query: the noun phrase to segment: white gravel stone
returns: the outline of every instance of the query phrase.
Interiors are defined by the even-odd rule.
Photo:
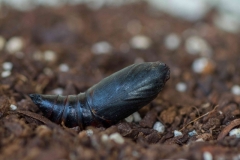
[[[33,9],[38,6],[57,7],[59,7],[67,4],[69,5],[84,4],[89,7],[89,8],[94,10],[99,9],[104,6],[111,6],[115,7],[130,3],[137,2],[140,0],[116,0],[118,1],[114,0],[0,0],[0,6],[2,1],[5,4],[7,4],[16,9],[23,11],[27,11]]]
[[[110,137],[106,134],[103,134],[101,137],[101,141],[104,142],[108,142],[109,138]]]
[[[130,41],[130,45],[132,46],[132,48],[144,50],[149,48],[151,45],[152,41],[149,37],[142,35],[138,35],[134,36]]]
[[[162,0],[148,0],[151,5],[155,8],[165,12],[174,16],[182,18],[186,20],[192,21],[196,21],[199,20],[205,16],[208,11],[209,11],[210,7],[205,1],[201,0],[193,0],[195,1],[189,0],[166,0],[168,1]]]
[[[64,90],[61,88],[57,88],[53,90],[52,89],[52,93],[58,95],[62,95]]]
[[[174,130],[174,137],[182,136],[183,135],[182,132],[178,131],[179,130]]]
[[[43,71],[46,75],[51,76],[54,74],[51,68],[46,67],[46,69],[45,67]]]
[[[169,34],[165,39],[164,42],[166,48],[170,50],[174,50],[178,49],[179,45],[180,45],[181,41],[180,37],[176,34],[174,33]]]
[[[192,65],[192,68],[195,73],[202,73],[206,67],[208,65],[209,61],[207,58],[203,57],[201,58],[199,58],[194,61]]]
[[[234,128],[236,129],[232,129],[229,133],[229,136],[236,136],[236,138],[240,138],[240,128]]]
[[[202,138],[200,138],[195,141],[197,142],[204,142],[204,139]]]
[[[93,134],[93,130],[89,129],[87,131],[86,129],[86,133],[88,136],[92,136]]]
[[[165,131],[165,127],[161,122],[157,121],[157,123],[156,121],[153,127],[153,129],[161,133],[163,133]]]
[[[114,133],[110,135],[109,138],[109,139],[114,141],[119,144],[123,144],[124,142],[124,138],[118,133]]]
[[[137,112],[135,112],[131,115],[133,115],[134,122],[140,122],[142,119],[139,113]]]
[[[236,95],[240,95],[240,86],[239,85],[236,85],[232,86],[231,90],[232,94]]]
[[[208,43],[203,39],[201,37],[197,36],[191,36],[187,38],[185,44],[185,48],[188,53],[193,55],[200,54],[202,56],[210,57],[212,53],[212,50]]]
[[[196,130],[192,130],[194,131],[188,132],[188,135],[191,137],[197,135],[197,134]]]
[[[130,123],[133,122],[133,115],[131,115],[127,117],[126,116],[125,121]]]
[[[105,5],[106,5],[105,1],[100,1],[102,0],[96,1],[92,1],[90,0],[89,3],[86,3],[86,6],[91,9],[93,10],[97,10],[101,8]]]
[[[187,89],[187,87],[186,83],[182,82],[180,82],[176,84],[176,90],[180,92],[185,92]]]
[[[1,77],[4,78],[5,78],[11,75],[11,71],[6,70],[8,71],[4,71],[1,73]]]
[[[218,15],[214,17],[214,24],[219,28],[225,31],[233,33],[239,33],[240,31],[240,23],[239,16],[227,13],[222,13],[218,14]]]
[[[205,151],[203,154],[203,159],[206,160],[212,160],[213,158],[212,154],[209,152]]]
[[[69,66],[68,65],[63,63],[64,64],[60,64],[59,69],[61,72],[68,72],[69,70]]]
[[[6,46],[6,50],[10,53],[14,53],[18,51],[21,51],[24,45],[23,40],[21,37],[13,37],[7,41]]]
[[[13,64],[10,62],[5,62],[2,64],[2,68],[5,70],[11,71],[13,67]]]
[[[64,5],[66,2],[67,1],[52,0],[48,1],[50,0],[38,0],[34,2],[38,4],[36,5],[43,5],[52,7],[56,7]]]
[[[239,11],[240,1],[238,0],[233,0],[229,1],[221,0],[220,1],[216,1],[216,2],[220,2],[221,3],[217,3],[218,7],[218,9],[222,12],[227,12],[227,11],[231,13],[232,14],[236,15],[240,15],[240,9]]]
[[[112,47],[109,43],[105,41],[100,41],[102,42],[98,42],[93,45],[91,49],[92,53],[97,54],[106,54],[111,52],[112,51]]]
[[[17,106],[12,104],[10,106],[11,111],[12,110],[16,110],[17,108]]]
[[[54,51],[50,50],[46,50],[44,53],[44,59],[47,61],[55,61],[57,57],[56,58],[56,53]]]
[[[0,36],[0,51],[4,48],[5,44],[6,41],[4,37]]]
[[[3,1],[12,7],[18,10],[25,11],[32,9],[35,7],[34,2],[34,0],[2,0]],[[1,4],[1,0],[0,1],[0,5]]]
[[[206,109],[212,106],[211,103],[207,102],[205,104],[204,102],[201,106],[201,108]]]

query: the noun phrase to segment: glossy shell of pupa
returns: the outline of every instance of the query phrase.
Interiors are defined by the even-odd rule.
[[[164,63],[156,62],[147,62],[139,64],[134,64],[123,69],[105,78],[90,88],[86,92],[75,95],[64,96],[54,95],[49,95],[31,94],[30,96],[35,104],[40,108],[45,116],[57,123],[65,122],[63,123],[69,127],[79,126],[83,128],[89,125],[100,126],[108,126],[115,123],[140,109],[154,99],[163,88],[170,75],[170,70]]]

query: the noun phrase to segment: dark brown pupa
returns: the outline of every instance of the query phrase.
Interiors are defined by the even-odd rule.
[[[139,64],[134,64],[123,69],[105,78],[90,88],[86,92],[75,95],[62,96],[60,95],[51,95],[31,94],[29,95],[34,103],[38,106],[45,116],[54,122],[59,123],[63,122],[68,127],[73,127],[78,126],[82,129],[87,126],[91,125],[96,126],[109,126],[130,115],[153,100],[163,88],[170,75],[170,70],[164,63],[158,62],[146,62]]]

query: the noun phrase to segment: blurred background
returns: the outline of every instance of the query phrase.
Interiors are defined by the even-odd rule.
[[[231,80],[234,84],[222,87],[221,90],[231,90],[239,92],[238,78],[226,74],[235,74],[236,66],[227,67],[222,63],[226,61],[232,65],[239,62],[238,55],[239,49],[238,45],[240,26],[240,1],[236,0],[225,1],[221,0],[170,0],[166,1],[162,0],[53,0],[0,0],[0,49],[2,66],[1,71],[2,83],[10,85],[16,78],[11,78],[12,73],[21,75],[27,79],[31,80],[30,84],[26,82],[15,83],[17,90],[24,93],[37,92],[50,92],[63,94],[76,93],[85,89],[111,73],[133,63],[138,63],[146,61],[162,61],[168,64],[172,71],[172,77],[184,81],[196,78],[204,74],[208,75],[214,73],[225,74],[227,81]],[[191,88],[188,84],[175,80],[176,86],[184,89]],[[207,95],[212,88],[204,89]],[[71,89],[63,91],[67,85]]]
[[[181,1],[173,0],[166,1],[162,0],[120,0],[116,1],[112,0],[50,0],[52,1],[44,0],[0,0],[0,6],[9,6],[21,11],[28,11],[40,6],[51,7],[60,7],[66,5],[74,5],[83,4],[87,5],[90,9],[96,10],[101,8],[105,6],[117,7],[128,4],[144,2],[154,8],[161,11],[185,20],[194,21],[201,20],[209,11],[214,9],[217,12],[214,19],[214,23],[220,28],[233,33],[238,32],[240,23],[239,17],[240,13],[239,9],[240,3],[238,0],[232,0],[228,1],[222,0],[197,0],[193,1],[189,0],[185,0]]]

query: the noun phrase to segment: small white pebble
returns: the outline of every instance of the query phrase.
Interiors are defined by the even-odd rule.
[[[166,48],[170,50],[175,50],[179,47],[181,40],[177,34],[173,33],[170,34],[165,38],[164,43]]]
[[[6,50],[10,53],[14,53],[18,51],[22,50],[24,43],[23,45],[23,41],[21,37],[13,37],[7,41],[6,46]]]
[[[232,86],[231,90],[232,94],[236,95],[240,95],[240,86],[239,85],[236,85]]]
[[[197,55],[195,54],[199,54],[203,56],[207,56],[207,57],[211,56],[212,52],[212,50],[206,41],[200,37],[196,36],[190,36],[192,37],[188,37],[185,44],[186,51],[190,54]]]
[[[46,67],[46,69],[45,67],[43,71],[46,75],[51,76],[53,75],[53,72],[51,68]]]
[[[149,37],[142,35],[136,35],[138,36],[134,36],[130,41],[131,46],[136,49],[142,49],[140,50],[148,49],[150,46],[152,42],[152,41]]]
[[[3,69],[9,71],[11,71],[13,66],[14,65],[10,62],[4,62],[2,65]]]
[[[208,11],[210,7],[210,5],[207,5],[206,1],[200,0],[177,0],[166,0],[168,1],[162,0],[148,0],[152,3],[148,3],[155,8],[167,13],[171,15],[185,20],[192,21],[199,21],[205,16]],[[218,1],[214,1],[216,4]],[[208,2],[214,2],[212,1],[210,1]]]
[[[61,72],[68,72],[69,70],[69,66],[68,65],[63,63],[64,64],[60,64],[59,69]]]
[[[179,130],[174,130],[174,137],[182,136],[183,135],[182,132],[178,131]]]
[[[232,129],[229,133],[229,136],[236,136],[236,138],[240,138],[240,128],[234,128],[236,129]]]
[[[126,116],[125,121],[130,123],[133,122],[133,115],[131,115],[127,117]]]
[[[101,141],[104,142],[108,142],[109,138],[107,134],[103,134],[101,137]]]
[[[188,135],[191,137],[197,135],[197,134],[196,130],[192,130],[194,131],[188,132]]]
[[[6,41],[4,37],[0,36],[0,51],[3,49]]]
[[[202,73],[203,72],[205,68],[208,64],[209,63],[207,58],[201,57],[203,58],[199,58],[194,61],[192,65],[192,68],[195,73]]]
[[[61,88],[57,88],[53,90],[52,89],[52,93],[58,95],[62,95],[63,93],[63,89]]]
[[[216,66],[213,60],[210,60],[212,59],[201,57],[203,58],[200,58],[194,61],[192,65],[194,71],[196,71],[196,73],[209,74],[213,73],[214,69],[215,71]]]
[[[211,153],[206,151],[203,153],[203,159],[206,160],[212,160],[213,158]]]
[[[201,106],[201,108],[207,109],[208,108],[212,106],[211,103],[207,102],[205,104],[204,102]]]
[[[124,142],[124,140],[122,136],[118,133],[114,133],[110,135],[109,138],[109,139],[114,141],[119,144],[123,144]]]
[[[231,13],[231,9],[230,11],[229,9],[230,13],[228,14],[222,14],[224,13],[219,14],[214,17],[214,24],[219,28],[225,31],[233,33],[239,33],[240,29],[240,26],[239,17]],[[237,3],[238,0],[236,0]]]
[[[204,139],[202,138],[200,138],[195,141],[197,142],[204,142]]]
[[[11,71],[4,71],[1,73],[1,77],[4,78],[5,78],[11,75]]]
[[[177,83],[176,88],[177,91],[181,92],[185,92],[187,89],[187,87],[186,83],[182,82],[178,82],[180,83]]]
[[[54,51],[50,50],[46,50],[44,53],[44,59],[47,61],[55,61],[57,57],[56,58],[56,53]]]
[[[222,111],[218,111],[221,116],[223,114]]]
[[[133,115],[134,122],[140,122],[142,119],[139,113],[137,112],[135,112],[131,115]]]
[[[185,43],[185,45],[186,51],[190,54],[198,54],[201,50],[201,46],[200,42],[201,44],[201,39],[197,38],[199,37],[194,36],[187,38],[187,39]]]
[[[153,127],[153,129],[161,133],[163,133],[165,131],[165,127],[161,122],[157,121],[157,123],[156,121]]]
[[[12,104],[10,106],[11,111],[12,110],[16,110],[17,108],[17,106]]]
[[[88,136],[92,136],[93,134],[93,130],[90,129],[86,130],[87,137]]]
[[[105,3],[105,1],[99,0],[97,1],[88,1],[91,3],[86,3],[86,5],[89,9],[94,10],[94,11],[99,9],[103,7]],[[68,2],[71,3],[71,2],[74,3],[78,3],[82,1],[83,0],[74,0],[72,1],[72,0]],[[97,3],[92,3],[95,2]],[[60,2],[59,0],[58,2]]]
[[[91,48],[92,53],[97,54],[106,54],[111,52],[112,51],[112,47],[109,43],[105,41],[100,41],[102,42],[98,42],[94,44]]]

